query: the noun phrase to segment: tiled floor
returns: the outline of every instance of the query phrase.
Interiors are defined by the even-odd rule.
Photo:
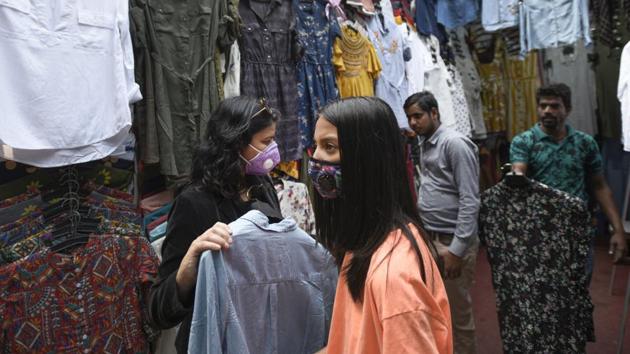
[[[597,342],[588,344],[587,350],[588,354],[616,354],[618,332],[623,308],[623,301],[629,273],[630,266],[622,266],[618,267],[613,296],[609,295],[608,288],[612,267],[607,251],[606,244],[596,247],[596,260],[593,278],[591,285],[591,294],[595,309],[594,317]],[[502,353],[501,342],[496,312],[494,291],[492,287],[490,269],[486,256],[485,250],[481,249],[478,259],[476,279],[472,294],[474,303],[474,310],[477,329],[478,354],[497,354]],[[624,343],[624,353],[630,353],[630,321],[628,321]]]

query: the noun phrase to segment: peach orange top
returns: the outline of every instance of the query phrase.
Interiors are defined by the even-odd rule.
[[[394,354],[417,353],[428,354],[432,353],[453,354],[451,318],[447,295],[439,271],[427,246],[418,233],[416,229],[411,226],[420,249],[426,273],[426,282],[422,280],[418,257],[411,243],[400,230],[393,231],[373,254],[365,283],[363,303],[354,303],[348,288],[346,274],[342,271],[338,282],[327,349],[327,354],[366,354],[389,353]],[[353,255],[347,253],[343,262],[343,270]]]

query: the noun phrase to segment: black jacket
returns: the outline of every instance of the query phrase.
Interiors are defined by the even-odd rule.
[[[182,303],[178,296],[176,285],[176,274],[182,260],[192,242],[199,236],[217,222],[222,222],[228,224],[253,209],[260,210],[272,219],[281,219],[280,207],[275,190],[269,178],[248,176],[248,185],[253,186],[252,193],[253,202],[244,202],[225,198],[219,195],[213,195],[193,185],[187,186],[176,198],[168,219],[167,231],[162,248],[162,261],[158,273],[158,279],[151,290],[148,304],[150,320],[155,327],[163,329],[171,328],[181,323],[176,340],[176,348],[178,353],[186,353],[188,345],[194,303]]]

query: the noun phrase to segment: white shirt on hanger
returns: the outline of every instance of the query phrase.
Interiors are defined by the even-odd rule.
[[[421,41],[425,48],[422,52],[424,53],[425,57],[424,61],[425,65],[425,85],[424,90],[429,91],[434,95],[437,100],[442,124],[448,128],[456,129],[457,125],[456,122],[452,95],[453,83],[446,66],[440,55],[439,41],[434,35],[429,38],[422,38]]]
[[[107,156],[126,140],[131,126],[131,113],[129,104],[141,99],[140,89],[134,81],[134,62],[129,29],[128,0],[84,0],[57,2],[41,0],[0,0],[0,106],[2,110],[0,117],[0,157],[38,166],[49,167],[89,161]]]
[[[618,86],[618,98],[621,104],[622,120],[622,142],[624,146],[624,150],[630,152],[630,41],[625,46],[622,53],[620,65],[620,72]]]
[[[406,98],[415,93],[422,91],[425,85],[425,66],[424,59],[429,55],[426,48],[421,41],[417,33],[409,28],[408,24],[404,23],[398,26],[402,34],[404,42],[405,42],[404,47],[409,48],[411,54],[411,58],[405,62],[405,70],[408,82],[408,94]]]
[[[241,63],[239,46],[236,40],[231,47],[227,71],[226,71],[225,75],[224,86],[224,97],[227,98],[235,97],[240,95],[240,67]]]

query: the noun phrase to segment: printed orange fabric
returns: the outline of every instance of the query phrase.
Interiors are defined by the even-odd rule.
[[[414,233],[419,246],[426,271],[426,282],[422,280],[418,257],[411,243],[399,230],[392,232],[372,257],[365,284],[363,303],[357,303],[353,301],[348,288],[346,274],[342,271],[340,276],[335,299],[327,353],[332,354],[422,353],[427,354],[431,353],[448,354],[453,352],[451,318],[447,295],[438,269],[428,248],[414,228]],[[342,267],[349,263],[352,254],[346,254]]]
[[[113,236],[95,236],[84,246],[68,256],[52,252],[47,249],[11,264],[0,268],[0,316],[1,320],[0,346],[5,352],[16,353],[149,353],[149,338],[155,334],[145,323],[145,297],[157,272],[158,260],[152,248],[145,239]]]

